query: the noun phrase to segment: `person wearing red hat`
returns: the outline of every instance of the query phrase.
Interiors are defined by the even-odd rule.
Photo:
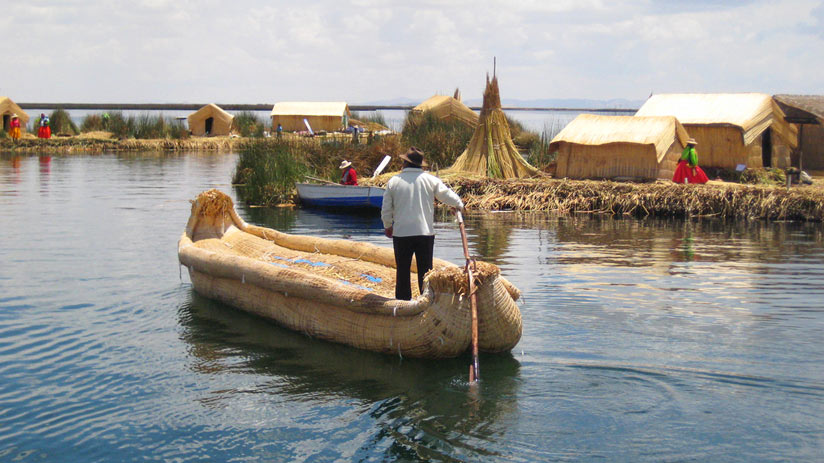
[[[454,208],[462,210],[464,205],[459,196],[437,177],[423,171],[426,164],[423,153],[413,146],[407,153],[400,155],[403,165],[401,173],[391,178],[385,188],[381,216],[385,230],[385,236],[392,238],[396,267],[396,283],[395,298],[401,300],[411,300],[411,263],[414,255],[417,265],[418,289],[423,292],[424,275],[433,267],[434,231],[434,213],[435,199]]]

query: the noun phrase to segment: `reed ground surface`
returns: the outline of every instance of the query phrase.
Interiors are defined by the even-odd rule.
[[[732,218],[780,220],[824,221],[824,172],[813,172],[813,185],[794,185],[789,189],[782,185],[751,185],[713,179],[705,185],[679,185],[666,181],[647,183],[557,179],[547,176],[531,179],[499,180],[462,175],[458,173],[441,174],[445,182],[460,194],[468,209],[546,211],[569,213],[595,213],[638,216],[673,216],[677,217],[708,216]],[[97,131],[66,137],[55,137],[43,140],[27,132],[17,143],[7,138],[0,139],[0,152],[15,154],[78,154],[117,151],[225,151],[240,150],[257,143],[259,139],[236,137],[191,137],[183,139],[116,139],[108,132]],[[375,179],[363,178],[361,184],[383,185],[394,173],[389,172]],[[295,134],[286,134],[285,139],[294,141],[305,139]],[[326,140],[344,142],[352,137],[344,135],[338,140],[332,136]],[[294,195],[281,203],[295,203],[297,199]],[[397,167],[393,161],[389,168]]]

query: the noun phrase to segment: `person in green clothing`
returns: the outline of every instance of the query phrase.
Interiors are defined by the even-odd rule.
[[[696,149],[697,143],[695,139],[691,138],[687,140],[686,145],[682,152],[681,156],[673,177],[673,182],[678,183],[697,183],[702,184],[707,182],[708,178],[704,171],[698,165],[698,161]]]

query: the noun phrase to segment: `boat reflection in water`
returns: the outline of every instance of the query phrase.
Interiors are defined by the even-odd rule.
[[[468,357],[432,361],[384,355],[310,338],[200,296],[191,290],[190,298],[179,307],[180,338],[190,345],[191,370],[203,375],[241,374],[250,376],[247,390],[211,390],[198,400],[206,407],[228,407],[248,393],[263,394],[272,400],[306,404],[309,414],[318,414],[320,409],[330,406],[338,409],[342,400],[361,402],[357,416],[341,418],[354,421],[352,426],[363,426],[361,445],[367,456],[384,447],[385,457],[391,460],[427,457],[442,458],[467,452],[474,453],[504,433],[505,423],[516,418],[520,363],[510,354],[481,355],[481,366],[484,375],[480,394],[473,395],[467,382]],[[291,428],[306,417],[298,416],[304,408],[290,405],[285,417],[273,417],[275,427]],[[348,406],[346,414],[353,414]],[[307,438],[299,435],[294,440]]]

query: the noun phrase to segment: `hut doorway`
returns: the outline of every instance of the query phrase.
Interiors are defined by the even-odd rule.
[[[771,133],[771,129],[767,128],[762,135],[762,164],[765,169],[771,167],[772,149]]]
[[[10,115],[6,114],[3,115],[2,123],[2,127],[3,131],[7,131],[10,127]]]
[[[211,134],[213,125],[214,119],[213,117],[210,117],[205,120],[205,132],[207,135]]]

